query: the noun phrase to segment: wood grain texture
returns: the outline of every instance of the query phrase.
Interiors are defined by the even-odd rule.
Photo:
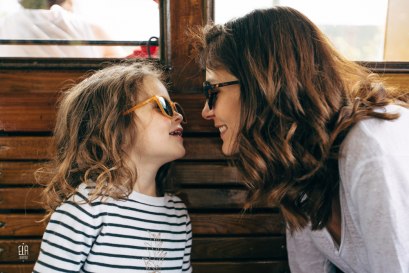
[[[241,181],[241,179],[237,168],[228,164],[225,162],[176,162],[173,167],[172,175],[174,176],[174,180],[179,184],[196,186],[197,185],[217,185],[221,184],[244,185]]]
[[[23,214],[11,213],[7,214],[5,213],[0,213],[0,236],[17,236],[15,237],[24,236],[37,236],[41,237],[45,229],[46,223],[42,221],[44,215],[43,213]]]
[[[43,188],[0,188],[0,210],[19,209],[19,210],[42,209],[40,196]]]
[[[16,137],[0,136],[0,160],[49,160],[54,156],[55,152],[53,148],[53,137],[49,136],[20,136]],[[186,156],[180,160],[224,160],[228,159],[221,153],[221,142],[219,138],[213,137],[184,137],[184,143],[186,150]]]
[[[24,263],[34,262],[37,260],[39,253],[41,241],[40,239],[16,239],[14,240],[0,240],[0,250],[1,248],[0,262],[19,263],[17,262]],[[24,244],[28,246],[28,256],[24,255],[24,257],[20,257],[19,252],[19,246]]]
[[[196,186],[201,185],[205,186],[226,184],[227,185],[242,185],[239,173],[236,167],[234,167],[224,161],[218,162],[205,162],[199,161],[195,162],[189,161],[178,161],[173,164],[172,175],[176,183],[185,186]],[[35,179],[34,172],[49,165],[49,161],[0,161],[0,186],[7,186],[30,185],[38,184]]]
[[[51,159],[55,152],[52,145],[53,141],[53,137],[42,137],[30,136],[12,137],[0,136],[0,160],[40,160]]]
[[[193,272],[196,273],[261,273],[290,273],[287,261],[236,261],[234,262],[192,262]],[[20,263],[18,264],[0,264],[0,272],[5,273],[31,273],[34,266],[34,263]]]
[[[35,179],[34,172],[42,167],[47,166],[47,162],[20,162],[16,161],[14,162],[4,161],[0,161],[0,185],[2,186],[9,185],[7,186],[18,185],[30,185],[37,184]]]
[[[388,84],[394,86],[399,89],[409,91],[409,73],[401,74],[394,74],[390,73],[386,74],[382,74],[380,73],[382,80],[383,80]]]
[[[227,188],[211,189],[199,188],[197,189],[182,189],[177,192],[177,195],[181,197],[189,209],[240,209],[244,206],[247,193],[246,189],[231,189]],[[27,210],[42,209],[40,196],[43,190],[41,187],[30,187],[28,188],[0,188],[0,210],[12,209]],[[261,202],[254,207],[261,208],[273,208],[273,205]]]
[[[199,235],[236,235],[245,235],[249,236],[256,235],[285,235],[285,226],[282,217],[277,213],[231,213],[209,213],[203,214],[193,213],[190,214],[194,236]]]
[[[262,235],[284,235],[285,231],[283,221],[280,215],[276,213],[190,213],[192,228],[194,236],[201,235],[239,235],[243,236]],[[46,227],[46,222],[42,221],[44,214],[42,213],[24,214],[20,213],[0,213],[0,236],[16,236],[14,237],[28,236],[32,237],[34,236],[41,237]]]
[[[193,272],[196,273],[259,273],[290,273],[290,270],[286,261],[236,261],[232,262],[193,262]]]
[[[199,0],[182,1],[178,0],[168,0],[170,9],[170,40],[171,62],[172,72],[171,70],[172,88],[177,92],[182,93],[197,92],[201,87],[204,80],[204,71],[201,71],[199,67],[192,58],[193,57],[192,46],[188,41],[187,33],[190,28],[203,25],[206,22],[204,9],[205,1]]]
[[[285,236],[280,236],[278,237],[247,237],[225,238],[210,237],[206,238],[193,238],[192,245],[192,251],[191,255],[192,261],[220,260],[243,259],[273,259],[286,260]],[[19,257],[18,246],[23,244],[28,245],[29,255],[23,260],[26,262],[34,262],[38,258],[41,241],[40,239],[17,239],[15,240],[0,240],[0,247],[2,251],[0,257],[0,262],[5,262],[14,263],[22,261],[21,257]]]
[[[192,247],[192,260],[204,260],[209,259],[213,260],[250,259],[275,259],[284,260],[287,256],[285,244],[285,236],[276,237],[270,236],[268,237],[246,237],[224,238],[193,238]]]
[[[52,132],[55,125],[57,102],[62,92],[66,90],[85,76],[90,74],[90,72],[61,71],[24,71],[0,71],[0,81],[2,84],[0,87],[0,131],[9,132]],[[181,104],[185,112],[188,122],[184,127],[186,133],[199,132],[203,133],[210,132],[217,132],[212,123],[203,119],[200,114],[206,100],[201,93],[189,94],[174,93],[170,91],[171,98]]]
[[[32,272],[34,265],[33,263],[19,262],[21,263],[13,264],[0,264],[0,272],[3,273],[32,273]]]

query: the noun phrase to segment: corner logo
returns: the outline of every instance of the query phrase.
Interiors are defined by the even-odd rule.
[[[29,254],[29,246],[27,244],[23,243],[18,246],[18,252],[19,260],[23,261],[28,260]]]

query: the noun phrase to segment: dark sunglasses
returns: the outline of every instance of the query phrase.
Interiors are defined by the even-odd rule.
[[[183,123],[187,123],[187,121],[184,112],[182,108],[177,102],[173,102],[164,97],[155,95],[148,99],[134,106],[123,113],[125,115],[126,115],[144,106],[149,103],[154,102],[155,102],[160,109],[161,113],[165,116],[171,119],[178,113],[182,115],[183,119]]]
[[[206,98],[208,106],[210,110],[214,107],[215,101],[216,101],[217,93],[221,91],[217,90],[217,88],[218,88],[231,85],[239,84],[240,82],[239,80],[235,80],[235,81],[224,82],[215,84],[212,84],[207,81],[206,80],[203,84],[203,92]]]

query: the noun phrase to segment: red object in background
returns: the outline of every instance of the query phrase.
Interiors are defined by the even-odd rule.
[[[132,54],[129,55],[125,58],[149,58],[148,50],[148,46],[144,45],[143,46],[139,46],[138,48],[134,50]],[[150,57],[157,57],[158,50],[159,46],[150,46]]]

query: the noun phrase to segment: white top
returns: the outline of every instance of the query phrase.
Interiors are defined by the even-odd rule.
[[[90,23],[57,5],[53,5],[50,10],[32,9],[23,9],[9,15],[0,21],[0,39],[26,39],[30,40],[35,39],[50,40],[110,40],[101,28],[94,24]],[[88,58],[99,57],[103,57],[112,54],[121,54],[118,49],[109,49],[114,52],[107,53],[106,46],[72,46],[50,45],[0,45],[0,57],[84,57]]]
[[[335,243],[327,230],[313,231],[308,227],[292,236],[287,231],[287,246],[291,273],[320,273],[335,272],[334,265],[346,273],[409,273],[409,109],[394,105],[386,106],[387,112],[399,112],[401,117],[392,121],[387,121],[373,118],[358,122],[348,134],[341,146],[339,163],[340,177],[340,198],[342,221],[340,247]]]
[[[89,204],[84,202],[90,191],[83,183],[78,187],[78,193],[60,206],[52,215],[43,237],[39,256],[33,272],[75,272],[122,273],[153,272],[170,273],[191,272],[190,254],[192,241],[191,222],[185,205],[177,196],[169,195],[162,197],[151,197],[133,191],[127,200],[114,200],[110,198],[103,202],[96,200]]]

